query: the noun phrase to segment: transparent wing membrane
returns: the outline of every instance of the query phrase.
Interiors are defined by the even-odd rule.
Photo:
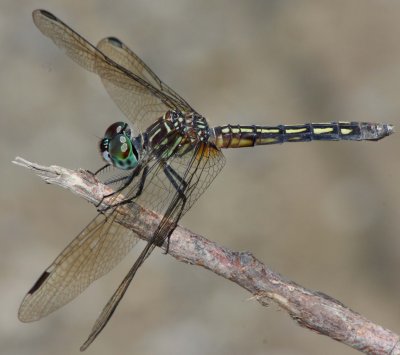
[[[104,85],[109,94],[124,114],[128,117],[143,130],[145,129],[159,117],[167,111],[164,103],[160,104],[159,100],[146,90],[142,91],[140,99],[143,105],[137,105],[137,90],[132,90],[132,84],[126,76],[122,77],[117,86],[114,79],[110,81],[106,79],[106,74],[101,70],[98,71],[102,73],[101,77]],[[123,43],[115,37],[109,37],[102,40],[98,43],[97,48],[108,57],[135,75],[139,77],[168,96],[173,103],[170,107],[184,111],[190,112],[194,111],[186,101],[182,98],[172,89],[162,82],[152,70],[132,51]]]
[[[160,80],[144,63],[141,59],[117,39],[106,38],[98,43],[99,49],[94,46],[59,19],[47,11],[37,10],[33,12],[33,21],[44,35],[48,37],[72,59],[84,68],[99,75],[109,94],[123,112],[131,121],[134,127],[142,132],[157,118],[170,109],[176,108],[191,111],[191,107],[177,94]]]
[[[137,270],[157,245],[161,245],[165,239],[169,237],[175,228],[179,220],[183,215],[195,202],[205,190],[223,167],[225,163],[225,159],[221,152],[203,143],[199,143],[194,150],[194,154],[178,158],[175,156],[168,161],[169,167],[174,170],[181,179],[177,183],[178,186],[173,187],[171,181],[163,174],[156,173],[152,175],[151,181],[147,186],[146,193],[144,193],[138,198],[138,202],[144,205],[153,205],[155,210],[166,209],[162,220],[155,231],[152,232],[153,236],[129,272],[104,308],[94,325],[91,333],[88,338],[82,346],[80,350],[85,350],[93,341],[105,326],[125,293]],[[145,201],[140,199],[143,196],[157,196],[157,194],[164,194],[164,200],[151,199]],[[157,189],[154,191],[147,191],[150,190]]]
[[[18,316],[21,321],[28,322],[37,320],[47,315],[69,302],[78,295],[94,281],[108,272],[124,258],[137,242],[136,234],[115,222],[121,217],[115,211],[112,217],[100,214],[95,218],[89,224],[64,250],[45,271],[36,283],[26,295],[20,307]]]

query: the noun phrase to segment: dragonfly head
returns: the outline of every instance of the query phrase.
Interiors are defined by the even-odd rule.
[[[124,122],[117,122],[108,127],[105,133],[104,137],[100,142],[100,151],[104,160],[118,168],[126,170],[135,168],[138,164],[139,155],[137,149],[132,143],[131,130],[128,124]]]

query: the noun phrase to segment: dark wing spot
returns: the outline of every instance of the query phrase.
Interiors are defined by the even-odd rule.
[[[28,292],[28,294],[32,294],[37,290],[40,288],[40,287],[48,277],[49,277],[50,273],[46,271],[43,272],[43,273],[36,282],[33,286]]]
[[[123,46],[122,42],[120,40],[115,37],[109,37],[107,38],[110,43],[111,41],[111,44],[117,47],[118,47],[122,48]]]
[[[51,20],[58,21],[57,17],[56,17],[51,13],[45,10],[39,10],[42,15],[51,19]]]

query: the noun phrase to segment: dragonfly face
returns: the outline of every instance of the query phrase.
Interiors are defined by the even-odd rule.
[[[139,156],[138,147],[133,143],[137,141],[135,138],[132,142],[131,132],[132,132],[128,124],[124,122],[117,122],[108,127],[105,133],[104,137],[100,142],[100,151],[104,160],[108,163],[113,165],[118,168],[126,170],[133,169],[138,165]]]

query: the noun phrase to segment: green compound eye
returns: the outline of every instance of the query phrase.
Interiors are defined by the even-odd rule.
[[[136,150],[133,146],[131,140],[124,134],[117,134],[109,141],[108,152],[110,156],[110,159],[114,166],[124,170],[131,169],[135,168],[138,163],[138,159]]]

